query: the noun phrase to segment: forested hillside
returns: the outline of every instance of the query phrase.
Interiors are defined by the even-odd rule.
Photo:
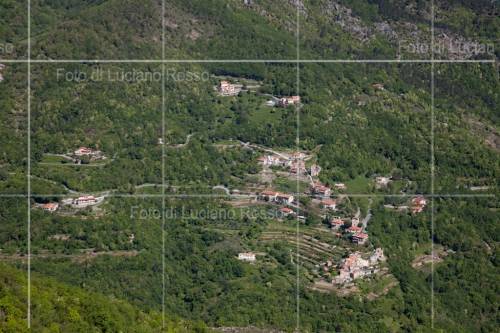
[[[0,324],[1,331],[6,333],[23,332],[88,332],[92,331],[103,332],[157,332],[161,330],[162,324],[162,317],[160,312],[144,312],[132,306],[127,302],[110,298],[94,293],[89,293],[74,287],[70,287],[50,279],[34,275],[31,282],[32,302],[32,330],[27,329],[26,319],[27,289],[28,284],[24,272],[13,268],[4,264],[0,264],[0,306],[2,317]],[[202,324],[193,324],[179,320],[167,319],[166,332],[209,332]]]
[[[494,332],[499,320],[498,215],[500,129],[498,51],[500,20],[496,1],[435,1],[435,58],[459,62],[330,63],[322,60],[421,60],[430,59],[431,12],[430,1],[326,0],[166,0],[164,19],[161,0],[32,0],[31,5],[31,38],[30,97],[28,102],[27,13],[22,1],[3,1],[0,7],[0,59],[9,59],[0,70],[0,332],[26,332],[28,219],[32,276],[31,313],[33,332],[159,332],[166,317],[166,332],[437,332]],[[163,37],[167,63],[161,65]],[[297,65],[297,41],[302,61]],[[80,60],[49,63],[55,59]],[[113,58],[116,62],[92,61]]]

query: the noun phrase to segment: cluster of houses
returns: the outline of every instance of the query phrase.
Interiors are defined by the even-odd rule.
[[[0,81],[1,83],[4,79],[3,74],[3,70],[5,69],[5,65],[0,63]]]
[[[73,152],[73,156],[77,159],[80,159],[84,157],[87,157],[91,160],[96,160],[103,159],[104,157],[103,153],[101,151],[86,147],[81,147],[79,148]]]
[[[410,206],[406,205],[398,205],[400,206],[392,205],[388,204],[384,205],[384,208],[395,210],[399,212],[405,212],[409,210],[410,209],[413,214],[417,214],[422,212],[425,208],[427,204],[427,200],[423,196],[420,196],[416,197],[411,200],[411,204]]]
[[[314,164],[307,168],[306,167],[304,159],[308,156],[301,152],[297,152],[288,157],[277,155],[265,155],[258,158],[259,163],[265,166],[276,166],[286,168],[288,168],[291,173],[296,174],[309,174],[313,177],[317,177],[321,171],[321,166]]]
[[[222,81],[221,80],[217,88],[218,91],[221,96],[234,96],[239,94],[242,89],[242,85],[240,84],[233,84],[226,80]]]
[[[96,205],[103,201],[104,197],[85,196],[81,196],[76,198],[71,198],[62,200],[62,204],[65,205],[71,206],[74,208],[84,208]],[[49,203],[39,204],[35,206],[47,212],[55,212],[60,208],[60,204],[56,202],[51,202]]]
[[[367,242],[369,237],[367,233],[364,232],[362,227],[359,226],[359,218],[351,218],[351,227],[345,228],[346,224],[346,220],[339,217],[332,217],[329,222],[331,229],[335,231],[343,231],[348,234],[352,242],[356,244],[362,245]]]
[[[369,257],[365,259],[363,254],[359,252],[351,253],[347,258],[343,259],[339,267],[339,273],[332,281],[333,284],[343,284],[351,282],[357,279],[376,274],[380,271],[380,264],[386,260],[385,256],[381,248],[377,248]],[[326,263],[325,267],[327,267],[326,272],[330,267],[334,267],[331,261]]]
[[[332,193],[332,189],[329,187],[325,185],[318,182],[316,182],[311,186],[310,190],[311,194],[315,197],[320,198],[325,198],[330,197]],[[342,191],[347,189],[347,186],[343,183],[336,183],[332,186],[337,190]]]
[[[46,203],[44,204],[40,204],[38,207],[43,210],[49,212],[55,212],[59,208],[59,204],[57,203]]]

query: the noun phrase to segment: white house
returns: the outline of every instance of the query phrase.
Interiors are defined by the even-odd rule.
[[[238,260],[250,262],[254,262],[256,261],[256,257],[255,253],[251,252],[243,252],[238,254]]]

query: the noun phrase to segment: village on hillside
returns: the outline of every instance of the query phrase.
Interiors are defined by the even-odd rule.
[[[310,288],[322,292],[334,292],[340,295],[347,295],[361,291],[359,286],[375,283],[386,292],[394,285],[394,279],[389,272],[383,248],[374,246],[371,240],[370,223],[372,216],[372,205],[383,205],[368,196],[363,200],[354,200],[356,191],[363,193],[367,189],[373,193],[382,193],[395,184],[401,189],[402,197],[398,204],[383,204],[384,209],[416,215],[422,213],[427,205],[426,197],[415,195],[404,196],[404,189],[409,180],[402,180],[389,174],[377,174],[358,180],[340,181],[331,179],[324,175],[325,166],[318,157],[319,149],[295,151],[289,148],[269,147],[249,142],[232,140],[222,143],[214,143],[215,148],[226,149],[236,148],[251,150],[256,158],[255,162],[259,171],[238,188],[231,188],[225,185],[214,186],[212,190],[223,189],[228,196],[222,200],[233,209],[263,209],[271,222],[261,233],[256,242],[242,246],[235,259],[254,265],[265,264],[273,261],[265,251],[269,243],[279,242],[290,249],[290,261],[303,267],[311,284]],[[70,215],[80,211],[98,210],[113,188],[100,194],[70,191],[67,197],[60,200],[34,204],[34,208],[44,211],[48,214]],[[39,164],[52,166],[67,165],[83,166],[104,165],[113,161],[97,148],[82,146],[65,153],[46,153]],[[219,99],[240,98],[242,92],[259,93],[260,83],[225,77],[220,79],[214,90]],[[283,111],[290,106],[301,107],[301,96],[275,96],[263,94],[259,100],[268,99],[261,107]],[[168,145],[167,148],[185,149],[193,135],[189,133],[184,144]],[[297,222],[300,227],[300,237],[295,233]],[[163,138],[158,138],[158,145],[166,145]],[[380,294],[372,291],[369,297],[375,298]],[[383,85],[374,85],[374,89],[384,90]],[[157,184],[145,184],[136,187],[148,186]]]

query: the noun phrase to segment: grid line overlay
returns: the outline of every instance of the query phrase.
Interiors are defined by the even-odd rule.
[[[430,149],[431,157],[431,164],[430,168],[431,174],[431,194],[435,194],[435,63],[432,60],[431,64],[431,114],[431,145]],[[430,203],[431,215],[431,288],[431,329],[434,329],[435,312],[434,297],[434,275],[435,269],[434,265],[435,251],[434,241],[435,205],[435,198],[431,197]],[[434,0],[431,0],[431,59],[434,60],[435,30],[435,5]]]
[[[162,98],[161,106],[162,120],[162,155],[161,153],[162,159],[161,164],[162,170],[161,175],[162,173],[162,215],[162,252],[161,250],[162,260],[162,327],[164,331],[166,328],[166,313],[165,309],[166,287],[166,282],[165,273],[166,269],[165,256],[166,252],[165,245],[166,240],[165,237],[166,218],[165,213],[166,209],[165,194],[165,156],[165,144],[166,140],[165,135],[165,109],[166,105],[165,76],[166,70],[164,61],[161,65],[162,78],[161,82],[162,86],[161,90]],[[161,19],[162,29],[161,27],[162,35],[161,39],[162,41],[162,60],[165,60],[166,51],[165,20],[165,0],[162,0],[161,5],[161,13],[162,17]]]
[[[300,332],[300,266],[301,262],[300,253],[301,253],[300,248],[301,244],[300,239],[300,224],[301,222],[299,217],[300,209],[297,203],[296,232],[296,307],[296,332]],[[300,46],[300,15],[299,4],[297,1],[296,12],[296,53],[297,57],[296,72],[296,94],[300,96]],[[296,119],[296,153],[300,152],[300,104],[295,105]],[[297,169],[296,186],[296,193],[300,193],[300,185],[299,160],[297,160],[296,171]]]
[[[314,59],[307,60],[300,58],[300,7],[298,1],[296,5],[296,59],[283,60],[277,59],[228,59],[224,60],[208,59],[166,59],[165,0],[161,0],[162,48],[162,59],[63,59],[57,60],[45,59],[31,59],[32,54],[31,15],[31,0],[27,0],[27,59],[0,59],[5,63],[16,63],[27,64],[27,187],[27,194],[0,194],[0,198],[18,198],[27,200],[27,313],[27,327],[31,328],[32,317],[31,304],[31,199],[50,196],[55,197],[67,197],[69,194],[51,194],[43,195],[31,193],[31,105],[32,101],[31,80],[31,64],[78,63],[152,63],[161,64],[162,76],[162,125],[162,189],[161,194],[122,194],[112,193],[107,197],[156,198],[162,198],[162,204],[162,323],[164,330],[166,317],[165,308],[166,287],[165,264],[165,229],[166,225],[165,210],[165,198],[197,198],[201,197],[220,198],[227,198],[229,195],[199,194],[166,194],[166,156],[165,152],[166,106],[165,73],[167,64],[172,63],[283,63],[296,64],[297,78],[296,87],[297,93],[300,97],[300,65],[310,63],[370,64],[389,63],[397,64],[410,63],[431,64],[431,145],[430,149],[431,161],[431,193],[410,195],[351,194],[347,193],[342,195],[349,197],[411,197],[422,196],[430,198],[431,206],[431,253],[434,258],[435,198],[493,198],[496,194],[460,194],[456,193],[440,194],[435,194],[435,64],[444,63],[456,64],[471,63],[496,63],[495,59],[474,60],[470,59],[459,60],[443,59],[435,59],[434,49],[435,41],[435,1],[431,0],[431,58],[407,60],[401,59]],[[296,331],[300,333],[300,222],[297,217],[296,233],[297,241],[296,263],[297,267],[296,286]],[[434,305],[434,260],[431,264],[431,325],[434,329],[435,310]],[[296,106],[297,131],[296,136],[296,150],[300,151],[300,106]],[[297,172],[297,197],[310,197],[300,193],[299,175]],[[244,195],[232,195],[229,197],[253,197]]]

